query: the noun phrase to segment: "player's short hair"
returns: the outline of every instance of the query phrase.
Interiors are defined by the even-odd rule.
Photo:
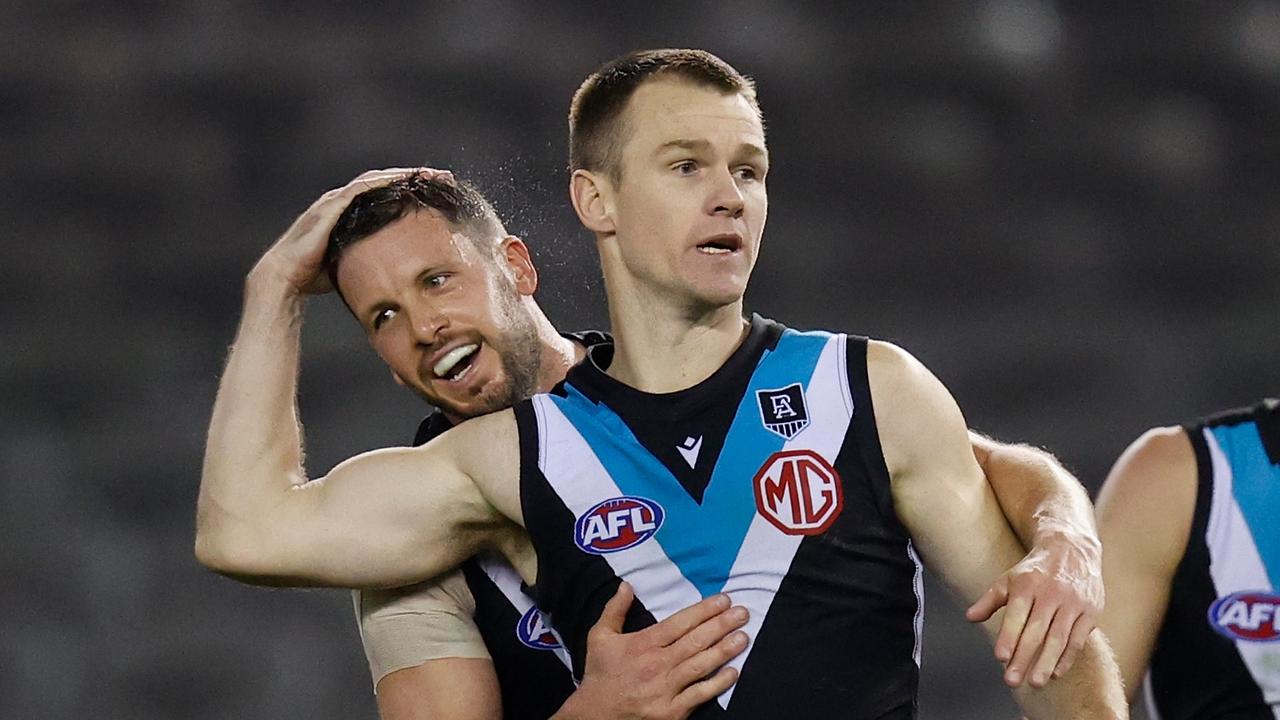
[[[357,195],[339,217],[330,233],[325,256],[325,267],[336,289],[337,264],[346,248],[374,234],[412,211],[428,207],[441,213],[454,230],[459,231],[482,250],[493,251],[498,245],[498,241],[508,233],[491,205],[479,190],[465,182],[434,178],[428,179],[416,173]]]
[[[570,172],[580,169],[605,173],[616,182],[621,179],[621,147],[625,132],[623,112],[636,89],[648,80],[660,77],[674,77],[721,91],[725,94],[737,93],[744,96],[759,116],[760,112],[754,81],[711,53],[696,49],[656,49],[631,52],[607,63],[588,76],[573,96],[569,114]]]

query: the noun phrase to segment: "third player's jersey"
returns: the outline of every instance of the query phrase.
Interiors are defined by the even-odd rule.
[[[865,339],[825,333],[798,333],[756,316],[744,343],[715,374],[690,389],[662,396],[643,393],[612,380],[605,373],[613,348],[599,345],[553,393],[537,396],[515,408],[521,439],[521,489],[524,518],[538,556],[537,601],[565,641],[581,678],[588,630],[622,578],[633,585],[637,598],[627,620],[628,631],[651,624],[721,590],[749,609],[749,648],[731,663],[742,671],[735,686],[694,713],[693,718],[914,718],[923,606],[919,559],[894,512],[867,380]]]
[[[466,585],[474,600],[474,622],[492,659],[500,690],[504,720],[543,720],[554,714],[575,689],[567,653],[526,592],[518,572],[501,556],[485,553],[467,560],[461,566]],[[427,417],[420,426],[414,441],[415,446],[423,444],[449,429],[452,425],[438,411]],[[588,336],[594,342],[604,341],[599,333]],[[579,342],[590,345],[578,336],[570,336]]]
[[[1246,411],[1236,411],[1185,426],[1196,455],[1199,479],[1193,520],[1186,550],[1171,585],[1169,604],[1152,656],[1145,689],[1150,714],[1162,720],[1280,720],[1280,404],[1273,400]]]

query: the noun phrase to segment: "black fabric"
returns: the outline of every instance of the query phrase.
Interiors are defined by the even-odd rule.
[[[464,577],[475,600],[476,608],[474,620],[493,660],[501,694],[504,720],[545,720],[558,710],[575,688],[572,676],[558,657],[551,650],[529,647],[520,641],[517,630],[521,615],[475,560],[471,558],[462,565]],[[453,424],[437,409],[422,420],[415,434],[414,446],[422,445],[451,428]],[[564,334],[569,338],[588,348],[611,340],[607,334],[596,331]]]
[[[712,700],[694,711],[692,718],[910,718],[916,717],[915,619],[923,609],[915,589],[916,567],[909,552],[909,540],[893,512],[866,377],[866,339],[846,340],[847,381],[855,405],[854,416],[834,464],[843,481],[843,511],[824,533],[803,538],[768,611],[727,710]],[[575,517],[540,470],[539,412],[530,401],[516,407],[521,446],[521,500],[525,521],[538,556],[537,600],[572,652],[577,674],[585,661],[586,634],[620,580],[605,557],[584,552],[574,542]],[[740,404],[759,414],[756,404],[740,402],[764,350],[776,348],[785,328],[757,316],[744,342],[720,370],[694,388],[667,395],[651,395],[620,385],[603,374],[609,359],[607,346],[598,347],[553,392],[565,398],[575,390],[591,401],[606,403],[626,424],[641,445],[673,472],[685,461],[666,448],[696,425],[709,442],[708,417],[715,417],[727,428]],[[638,628],[655,622],[650,611],[633,607],[627,629]],[[700,499],[707,482],[692,488],[680,481],[695,499]],[[713,534],[702,542],[716,543]]]
[[[1255,409],[1255,413],[1262,442],[1271,463],[1280,465],[1280,400],[1268,399],[1261,402]]]
[[[546,481],[538,467],[538,439],[537,422],[531,403],[523,402],[514,407],[521,445],[521,504],[531,541],[538,555],[537,587],[531,588],[545,619],[557,630],[572,658],[574,677],[581,682],[585,664],[587,634],[618,587],[620,581],[604,557],[584,554],[570,540],[575,519]],[[655,619],[637,597],[631,604],[623,630],[629,632],[654,624]]]
[[[1274,716],[1232,642],[1212,629],[1207,619],[1207,611],[1218,597],[1210,573],[1210,555],[1206,540],[1213,499],[1214,475],[1210,452],[1203,434],[1205,428],[1249,422],[1257,415],[1253,410],[1233,410],[1183,426],[1195,452],[1197,468],[1196,501],[1187,545],[1170,587],[1169,601],[1149,664],[1151,699],[1163,720],[1274,720]]]
[[[491,655],[499,683],[504,720],[544,720],[556,713],[576,687],[566,667],[552,651],[529,647],[518,640],[517,629],[521,615],[475,560],[471,558],[462,565],[464,577],[475,600],[476,609],[474,620]]]
[[[915,566],[907,559],[908,536],[894,512],[889,491],[889,476],[880,447],[866,374],[866,338],[850,337],[846,343],[848,376],[855,406],[853,424],[834,466],[844,480],[844,510],[826,534],[805,538],[768,614],[787,622],[766,622],[756,638],[753,652],[778,662],[746,664],[730,709],[744,708],[750,711],[733,717],[776,718],[794,715],[808,694],[841,698],[844,714],[815,714],[806,707],[803,716],[895,719],[916,717],[919,670],[913,659],[916,639],[912,626],[917,611],[923,612],[923,599],[914,593]],[[796,628],[821,626],[825,649]],[[848,603],[836,614],[830,603],[814,602],[834,592]],[[900,588],[900,592],[886,592],[886,588]]]
[[[592,347],[586,360],[570,373],[574,385],[594,401],[602,403],[617,412],[641,444],[667,467],[695,501],[701,502],[737,408],[736,404],[717,401],[725,397],[741,397],[763,352],[774,347],[783,328],[755,315],[752,320],[747,336],[723,366],[696,387],[668,394],[651,394],[642,392],[621,383],[605,374],[613,358],[613,345],[605,342]],[[695,466],[691,467],[677,448],[688,438],[701,439]]]

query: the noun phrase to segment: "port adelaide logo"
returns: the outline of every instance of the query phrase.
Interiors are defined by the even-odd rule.
[[[1214,601],[1208,611],[1208,621],[1214,630],[1231,639],[1253,642],[1274,642],[1280,639],[1280,595],[1267,591],[1255,590],[1234,593]]]
[[[580,516],[575,523],[575,542],[579,548],[588,553],[602,555],[620,551],[636,546],[653,536],[664,522],[665,510],[656,502],[645,498],[633,496],[621,496],[602,501]]]
[[[783,388],[758,390],[756,394],[763,424],[767,429],[789,441],[806,428],[810,424],[802,384],[796,383]]]
[[[536,606],[531,606],[518,621],[516,630],[519,641],[523,644],[534,649],[553,650],[562,647],[559,640]]]

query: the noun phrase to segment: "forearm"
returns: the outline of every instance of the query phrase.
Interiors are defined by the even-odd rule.
[[[1028,720],[1071,718],[1075,720],[1123,720],[1128,717],[1127,703],[1118,679],[1118,671],[1113,654],[1102,633],[1093,632],[1084,649],[1066,674],[1039,690],[1026,685],[1014,692],[1016,697]]]
[[[1048,453],[1025,445],[1004,445],[970,431],[974,452],[1010,525],[1025,548],[1047,547],[1064,542],[1095,558],[1101,553],[1092,505],[1079,481]]]
[[[302,298],[261,264],[248,276],[243,315],[216,397],[206,447],[197,512],[197,554],[202,561],[218,570],[241,542],[254,538],[263,528],[265,514],[292,486],[303,483],[301,435],[296,408]]]

